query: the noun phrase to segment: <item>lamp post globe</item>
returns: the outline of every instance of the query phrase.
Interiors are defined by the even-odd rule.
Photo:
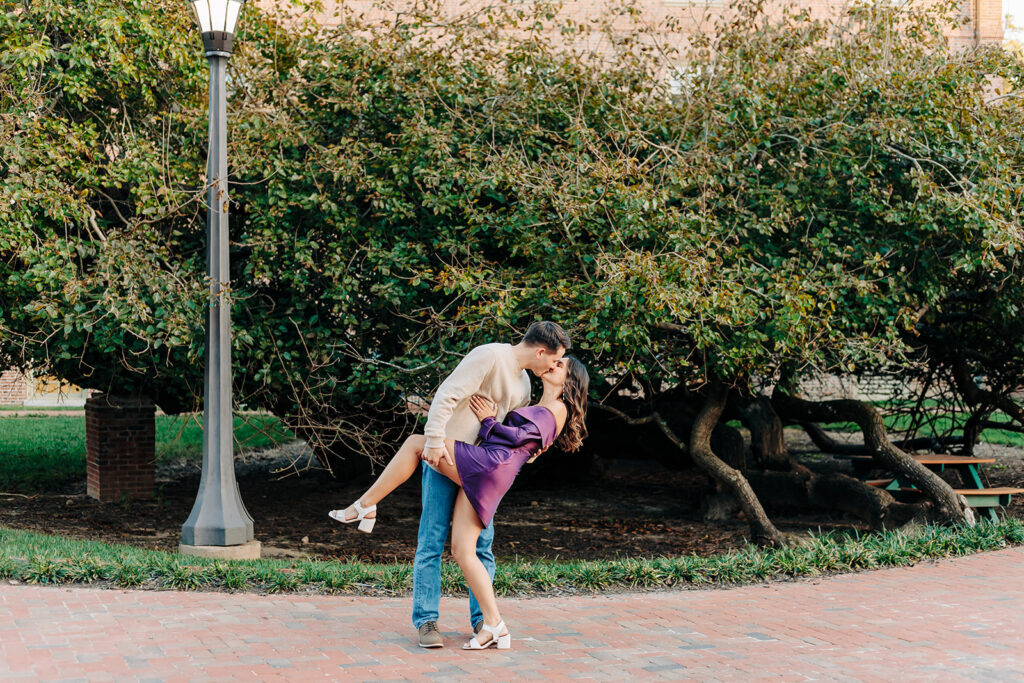
[[[207,269],[210,285],[210,295],[206,318],[203,436],[203,464],[198,494],[190,515],[183,525],[180,549],[183,553],[216,555],[217,547],[253,545],[258,556],[258,544],[249,544],[253,539],[253,521],[242,503],[234,472],[230,316],[230,287],[226,125],[226,66],[232,52],[236,26],[244,0],[190,0],[209,66],[209,151],[208,158]]]
[[[202,36],[204,48],[208,57],[212,53],[223,52],[228,58],[232,51],[235,31],[240,12],[245,0],[190,0],[197,24]]]

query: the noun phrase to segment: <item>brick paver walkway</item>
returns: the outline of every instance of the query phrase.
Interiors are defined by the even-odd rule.
[[[941,680],[1024,681],[1024,550],[1019,548],[917,566],[815,580],[725,589],[588,597],[503,600],[504,615],[513,633],[513,651],[461,652],[465,601],[444,599],[441,626],[449,646],[430,651],[417,648],[409,621],[410,600],[351,597],[126,591],[14,585],[0,586],[0,680],[74,679],[83,680],[422,680],[596,679],[749,680]]]

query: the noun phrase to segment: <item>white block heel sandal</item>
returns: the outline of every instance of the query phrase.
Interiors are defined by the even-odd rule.
[[[375,517],[366,517],[366,515],[376,511],[376,505],[372,505],[364,509],[358,500],[353,503],[357,516],[351,519],[345,519],[345,509],[333,510],[329,512],[329,517],[335,520],[346,524],[358,522],[358,530],[368,533],[372,532],[375,522]]]
[[[463,649],[468,650],[478,650],[487,649],[494,645],[498,649],[510,649],[511,645],[511,636],[502,620],[497,626],[493,627],[483,624],[481,631],[485,630],[493,636],[487,642],[481,645],[478,640],[478,636],[474,636],[469,642],[463,645]],[[502,630],[506,632],[501,636]]]

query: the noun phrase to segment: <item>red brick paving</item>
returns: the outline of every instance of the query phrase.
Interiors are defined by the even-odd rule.
[[[723,681],[778,680],[1022,681],[1024,668],[1024,549],[1019,548],[935,563],[814,580],[735,588],[586,597],[503,600],[503,613],[514,635],[512,651],[463,652],[465,601],[444,599],[441,625],[448,647],[427,651],[416,647],[408,600],[353,597],[128,591],[15,585],[0,586],[0,680],[112,680],[214,681],[401,680],[622,679]]]

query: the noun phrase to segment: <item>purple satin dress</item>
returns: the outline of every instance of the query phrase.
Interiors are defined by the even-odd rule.
[[[503,424],[492,418],[483,419],[479,433],[480,443],[475,445],[455,441],[455,463],[464,490],[484,526],[489,524],[500,501],[509,489],[524,463],[543,447],[547,446],[557,437],[557,424],[553,413],[545,407],[535,405],[514,410],[508,413]]]

